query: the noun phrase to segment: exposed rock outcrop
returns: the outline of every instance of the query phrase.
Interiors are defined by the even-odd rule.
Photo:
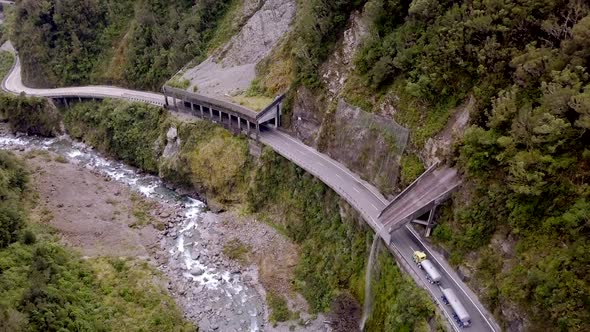
[[[210,57],[194,68],[187,70],[183,77],[191,82],[189,90],[193,91],[196,86],[199,93],[227,100],[228,96],[235,95],[247,89],[256,75],[255,67],[277,44],[281,37],[287,32],[294,17],[296,4],[294,0],[259,0],[257,1],[246,1],[242,11],[242,16],[251,15],[238,34],[234,35],[229,42],[218,50]],[[259,9],[252,14],[257,7]]]

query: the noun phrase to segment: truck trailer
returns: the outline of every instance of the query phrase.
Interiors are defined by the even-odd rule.
[[[433,284],[440,284],[441,276],[441,275],[436,267],[427,259],[420,263],[421,268],[426,272],[428,281]]]
[[[413,255],[413,259],[416,264],[422,269],[426,272],[428,281],[433,284],[440,284],[441,276],[440,272],[438,270],[431,261],[428,260],[426,254],[420,251],[415,251]]]
[[[444,303],[450,305],[454,313],[453,317],[460,327],[467,327],[471,325],[470,316],[452,289],[446,288],[442,288],[441,290],[443,294],[442,299]]]

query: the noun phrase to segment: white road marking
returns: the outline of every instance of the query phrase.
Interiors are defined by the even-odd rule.
[[[362,193],[355,187],[352,188],[358,193]]]
[[[438,265],[446,272],[450,279],[451,279],[470,301],[486,322],[491,329],[495,332],[496,331],[486,316],[479,308],[469,295],[453,277],[451,273],[440,263],[437,257],[433,255],[426,245],[409,225],[404,226],[409,230],[412,234],[423,246],[430,256],[434,258]]]

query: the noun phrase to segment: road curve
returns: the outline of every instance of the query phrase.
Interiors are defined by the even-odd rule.
[[[64,97],[101,98],[109,98],[124,99],[133,101],[144,102],[160,106],[164,106],[165,102],[165,97],[161,94],[149,92],[139,91],[109,86],[93,86],[73,87],[49,89],[39,89],[26,87],[22,82],[20,60],[17,56],[12,70],[7,77],[3,80],[2,85],[3,90],[17,94],[24,93],[29,95],[55,98]]]
[[[287,134],[275,129],[265,129],[260,134],[260,141],[270,147],[275,151],[315,176],[331,188],[356,209],[376,232],[383,228],[378,219],[379,215],[388,202],[378,190],[340,163],[321,153]],[[412,252],[418,249],[426,251],[443,275],[443,286],[453,288],[472,317],[473,324],[468,330],[473,331],[500,331],[497,325],[486,311],[477,298],[461,280],[443,258],[425,245],[418,235],[409,225],[392,234],[392,243],[387,248],[405,261],[401,263],[408,271],[417,284],[427,290],[444,313],[454,330],[460,330],[451,318],[452,314],[448,306],[441,303],[441,290],[427,282],[423,273],[411,260]],[[115,98],[148,103],[161,106],[165,105],[165,98],[162,94],[132,90],[109,86],[90,86],[47,89],[38,89],[26,87],[22,82],[20,62],[17,56],[12,70],[2,83],[2,90],[16,94],[24,93],[29,95],[47,97]]]

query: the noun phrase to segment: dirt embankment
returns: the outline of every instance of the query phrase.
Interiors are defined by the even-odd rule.
[[[158,240],[158,231],[155,227],[161,222],[154,216],[146,216],[139,211],[146,202],[136,194],[130,192],[124,184],[116,182],[88,169],[67,162],[63,157],[44,151],[30,151],[24,154],[32,173],[32,181],[39,195],[39,204],[36,210],[40,219],[56,229],[66,244],[79,250],[86,256],[114,256],[143,257],[148,256],[150,248],[154,247]]]

